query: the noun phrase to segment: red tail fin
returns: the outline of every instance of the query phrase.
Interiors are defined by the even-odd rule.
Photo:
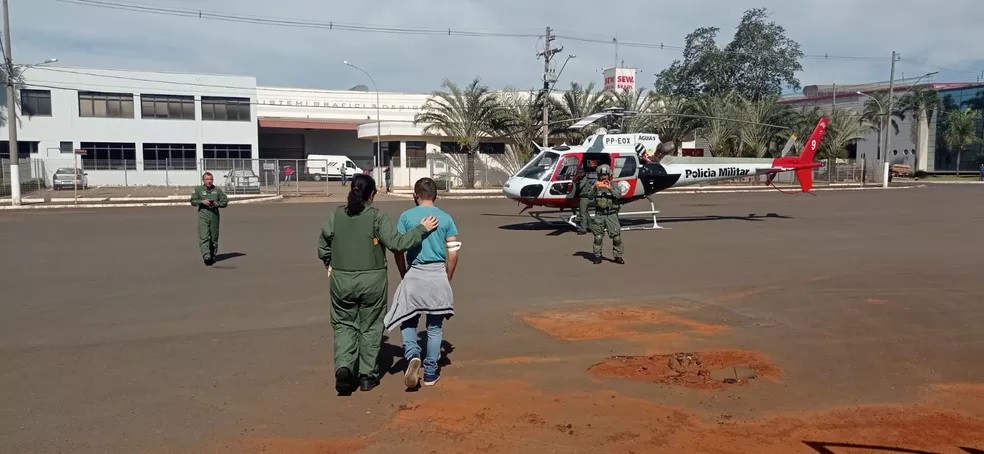
[[[795,171],[796,177],[798,181],[801,188],[802,192],[808,192],[812,189],[813,183],[812,177],[813,175],[813,171],[812,167],[810,168],[800,168]]]
[[[808,164],[812,163],[813,159],[825,133],[829,120],[826,116],[822,116],[819,121],[810,137],[804,145],[799,157],[799,161],[803,164]]]
[[[813,186],[813,168],[820,167],[821,163],[813,161],[825,133],[829,120],[826,116],[822,116],[818,122],[813,132],[809,138],[798,156],[785,156],[776,159],[773,164],[774,167],[781,167],[788,171],[791,167],[795,172],[796,177],[803,192],[809,192]]]

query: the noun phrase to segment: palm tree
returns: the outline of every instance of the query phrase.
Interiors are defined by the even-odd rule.
[[[765,156],[769,149],[779,140],[786,138],[787,133],[770,125],[785,126],[789,127],[793,126],[794,119],[790,114],[790,110],[785,106],[778,104],[778,95],[755,100],[741,99],[740,109],[743,119],[751,123],[742,123],[738,125],[739,156],[747,156],[759,158]]]
[[[611,93],[607,91],[594,91],[595,83],[591,82],[586,87],[576,82],[572,82],[570,90],[564,93],[561,99],[550,98],[553,107],[550,117],[563,124],[572,124],[589,115],[597,113],[610,106],[612,100]],[[565,130],[559,134],[570,144],[581,144],[586,137],[594,132],[601,125],[593,124],[579,130]],[[552,120],[550,124],[557,124]]]
[[[724,120],[728,118],[737,118],[739,114],[742,98],[733,92],[723,96],[707,94],[699,96],[693,103],[693,109],[696,114],[706,117],[716,117],[699,119],[700,126],[697,132],[708,141],[710,150],[714,156],[723,156],[736,155],[733,140],[738,134],[741,125],[733,121]]]
[[[856,140],[863,140],[871,126],[862,113],[850,108],[838,108],[834,107],[828,115],[830,122],[817,153],[818,157],[826,158],[828,162],[828,171],[831,176],[836,169],[836,159],[846,157],[847,145]]]
[[[639,88],[633,91],[627,90],[619,90],[611,92],[610,106],[620,108],[627,112],[623,119],[621,133],[625,134],[636,133],[654,133],[659,119],[653,115],[658,109],[658,98],[653,92],[649,92],[644,88]]]
[[[887,134],[885,120],[886,113],[885,110],[888,106],[889,97],[887,92],[880,91],[870,94],[870,98],[865,103],[861,115],[871,125],[871,129],[876,131],[878,135],[877,154],[878,159],[881,159],[883,155],[881,148],[883,141],[882,136],[883,132]],[[905,119],[905,109],[899,108],[899,104],[893,103],[893,107],[892,116],[890,124],[894,134],[898,134],[900,129],[899,123]],[[883,156],[887,159],[888,149]],[[898,121],[893,117],[899,117]]]
[[[498,162],[507,173],[512,174],[516,172],[528,161],[532,158],[534,149],[533,144],[541,140],[542,114],[544,94],[542,90],[532,90],[527,93],[522,93],[514,89],[507,89],[500,98],[500,104],[506,120],[499,123],[499,130],[495,131],[497,138],[505,138],[511,142],[504,154],[489,155]],[[554,108],[549,115],[554,116]]]
[[[911,136],[916,146],[917,170],[925,170],[928,156],[929,122],[937,109],[941,108],[941,102],[938,93],[932,89],[917,89],[903,96],[900,101],[900,107],[902,111],[911,113],[916,122],[912,125]]]
[[[651,105],[655,114],[655,130],[663,144],[670,142],[674,145],[670,151],[660,151],[661,155],[656,157],[657,161],[667,154],[679,155],[683,141],[691,139],[701,124],[698,120],[690,116],[696,114],[695,104],[686,98],[670,95],[662,95]]]
[[[969,108],[965,108],[962,110],[953,110],[947,113],[947,121],[948,125],[944,133],[944,139],[950,150],[956,153],[956,175],[959,176],[960,168],[961,156],[963,149],[981,141],[976,136],[976,121],[981,118],[981,112]]]
[[[463,90],[446,78],[441,85],[448,91],[434,91],[422,107],[422,112],[415,115],[413,124],[425,123],[424,134],[441,133],[453,139],[466,155],[464,168],[466,188],[475,188],[475,155],[479,150],[479,144],[482,139],[493,135],[493,131],[502,130],[508,118],[501,106],[499,97],[486,86],[481,84],[477,77]]]

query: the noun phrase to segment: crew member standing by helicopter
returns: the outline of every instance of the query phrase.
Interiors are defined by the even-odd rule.
[[[574,196],[579,198],[578,214],[579,220],[577,231],[577,235],[585,235],[589,230],[590,214],[588,210],[591,200],[589,194],[592,183],[586,176],[586,172],[583,168],[579,168],[573,180],[574,185]]]
[[[623,188],[616,184],[612,185],[612,177],[609,165],[603,164],[597,168],[597,181],[588,192],[588,196],[594,201],[595,209],[595,217],[592,223],[594,263],[599,265],[602,260],[602,253],[604,232],[607,228],[608,234],[612,241],[613,254],[615,263],[624,264],[620,225],[618,213],[620,208],[620,197],[625,194]]]

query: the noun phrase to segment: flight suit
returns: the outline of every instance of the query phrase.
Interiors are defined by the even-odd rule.
[[[190,200],[191,205],[198,207],[198,220],[197,225],[200,248],[203,259],[207,262],[215,259],[219,237],[220,215],[218,209],[228,207],[228,197],[221,188],[214,186],[210,189],[200,184],[194,190]],[[201,204],[205,200],[211,200],[216,203],[217,207],[208,207]]]
[[[619,199],[622,195],[619,187],[610,180],[606,181],[599,180],[590,188],[589,195],[594,201],[595,209],[595,215],[591,230],[594,236],[593,249],[596,263],[601,260],[604,232],[607,228],[609,236],[612,240],[613,254],[617,262],[623,254],[623,248],[620,231],[620,224],[618,214],[620,207]]]
[[[370,205],[360,214],[353,216],[346,214],[344,204],[330,214],[324,223],[318,240],[318,257],[327,267],[331,265],[330,286],[330,314],[334,335],[334,364],[336,373],[341,367],[346,367],[351,371],[377,379],[380,375],[377,362],[383,331],[383,317],[387,306],[388,284],[387,266],[384,247],[394,251],[405,251],[420,244],[427,230],[422,224],[404,234],[400,234],[388,216]]]
[[[578,233],[585,233],[589,230],[590,214],[588,210],[589,206],[592,201],[589,196],[590,189],[593,183],[585,177],[578,182],[575,187],[575,196],[579,198],[578,214],[579,218]]]

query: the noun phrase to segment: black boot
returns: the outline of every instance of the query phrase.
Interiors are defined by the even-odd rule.
[[[623,264],[625,263],[623,258],[621,257],[615,257],[614,260],[615,263],[619,264]]]
[[[360,375],[359,379],[360,383],[360,387],[361,391],[369,391],[374,388],[380,384],[379,378],[366,375]]]
[[[354,375],[348,367],[340,367],[335,373],[335,388],[339,395],[350,395],[356,389],[356,383]]]
[[[596,264],[601,264],[602,262],[602,256],[599,254],[595,254],[597,255],[594,255],[593,263]]]

